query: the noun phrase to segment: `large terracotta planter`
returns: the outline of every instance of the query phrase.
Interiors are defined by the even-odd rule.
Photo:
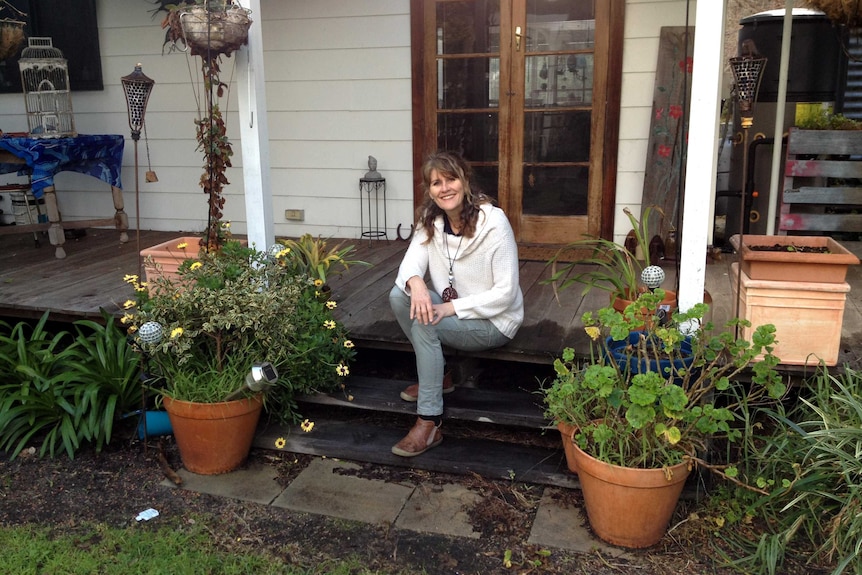
[[[690,471],[689,464],[685,462],[665,469],[635,469],[608,464],[592,457],[573,444],[575,458],[589,522],[595,534],[606,542],[626,548],[644,548],[656,544],[664,535]]]
[[[162,276],[171,278],[175,280],[179,277],[177,273],[179,267],[185,260],[197,257],[200,251],[200,236],[181,236],[142,250],[141,255],[144,260],[144,269],[147,282],[151,282],[154,278]]]
[[[859,264],[861,260],[830,236],[792,236],[744,235],[740,246],[740,236],[736,233],[729,241],[738,254],[742,265],[742,270],[751,280],[792,281],[804,281],[822,283],[841,283],[845,281],[848,266]],[[751,248],[758,246],[771,246],[776,245],[786,246],[827,247],[830,253],[808,253],[804,252],[756,250]]]
[[[184,467],[189,471],[204,475],[215,475],[229,472],[241,466],[248,456],[262,408],[262,396],[256,396],[233,401],[210,403],[196,403],[165,397],[164,406],[168,414]]]

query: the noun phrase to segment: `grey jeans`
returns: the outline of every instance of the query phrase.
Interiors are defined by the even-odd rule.
[[[445,317],[437,325],[423,324],[410,318],[410,296],[396,286],[391,290],[389,297],[391,307],[401,328],[412,344],[416,357],[419,388],[417,406],[417,415],[436,416],[443,414],[442,384],[444,375],[445,362],[441,345],[464,351],[478,351],[499,347],[509,342],[509,338],[504,335],[487,319],[460,319],[456,316]],[[439,304],[443,301],[434,290],[429,290],[433,303]]]

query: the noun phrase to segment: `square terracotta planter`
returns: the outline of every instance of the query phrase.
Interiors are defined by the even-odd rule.
[[[821,361],[828,366],[835,366],[838,361],[846,297],[851,288],[847,282],[824,282],[757,280],[750,278],[744,271],[739,277],[739,286],[737,286],[738,262],[731,265],[733,291],[739,302],[738,316],[751,321],[752,327],[741,327],[741,336],[749,339],[757,326],[771,324],[775,326],[777,343],[774,352],[782,364],[817,366]]]
[[[787,236],[765,235],[744,235],[741,247],[739,234],[730,237],[730,242],[739,255],[743,272],[752,280],[789,281],[804,281],[822,283],[841,283],[845,281],[848,266],[860,264],[860,260],[852,253],[832,238],[827,236]],[[830,253],[812,253],[789,251],[752,250],[751,246],[772,246],[777,244],[782,246],[827,247]]]

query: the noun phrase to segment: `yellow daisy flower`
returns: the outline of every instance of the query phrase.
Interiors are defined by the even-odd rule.
[[[120,323],[125,324],[130,323],[134,321],[134,316],[131,314],[124,314],[120,319]]]
[[[302,430],[307,433],[311,432],[314,426],[314,422],[312,422],[307,419],[305,419],[300,425]]]
[[[315,287],[319,287],[323,286],[323,282],[324,283],[320,278],[318,278],[314,280],[314,283]]]
[[[331,329],[335,329],[337,323],[333,320],[328,320],[324,322],[324,327],[331,330]]]
[[[133,284],[137,283],[138,279],[138,276],[133,274],[126,274],[123,279],[124,282],[128,283]]]
[[[133,334],[137,332],[138,331],[138,327],[136,325],[132,325],[128,327],[127,332],[129,334]]]
[[[280,259],[286,257],[290,252],[290,248],[285,248],[281,250],[275,255],[276,259]]]
[[[187,248],[188,245],[187,242],[182,242],[176,245],[178,249],[183,249]]]
[[[202,263],[198,261],[196,261],[190,265],[190,269],[193,270],[195,270],[201,267],[202,267]]]
[[[126,300],[123,305],[123,308],[128,310],[136,306],[136,302],[133,300]]]
[[[350,340],[346,340],[343,342],[343,346],[348,349],[354,348],[354,343]]]
[[[336,308],[338,303],[332,300],[330,300],[326,302],[326,307],[330,310],[332,310]]]
[[[349,370],[348,366],[342,363],[336,367],[336,371],[339,376],[345,376],[349,375]]]
[[[585,327],[585,331],[590,338],[594,341],[598,340],[601,332],[599,328],[595,326],[589,326]]]
[[[178,328],[174,328],[171,332],[171,338],[174,339],[178,337],[183,334],[184,331],[182,327],[176,327]]]
[[[275,447],[278,449],[282,449],[286,446],[286,441],[284,437],[280,437],[275,440]]]

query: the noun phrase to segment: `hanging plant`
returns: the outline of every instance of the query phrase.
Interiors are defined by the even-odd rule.
[[[247,42],[250,23],[250,10],[243,8],[231,0],[209,0],[185,1],[175,5],[168,0],[156,0],[157,10],[167,12],[161,26],[166,30],[165,43],[171,50],[178,49],[201,57],[201,69],[203,77],[203,105],[199,102],[200,117],[195,120],[198,149],[203,152],[205,162],[200,184],[208,199],[208,223],[200,244],[208,250],[217,250],[223,245],[225,228],[221,223],[225,201],[223,193],[225,186],[230,183],[226,176],[226,169],[231,166],[232,146],[228,138],[219,100],[227,96],[229,86],[220,80],[221,55],[229,56]]]
[[[844,24],[853,27],[857,27],[862,25],[862,0],[806,0],[805,4],[812,8],[820,10],[835,24]]]

